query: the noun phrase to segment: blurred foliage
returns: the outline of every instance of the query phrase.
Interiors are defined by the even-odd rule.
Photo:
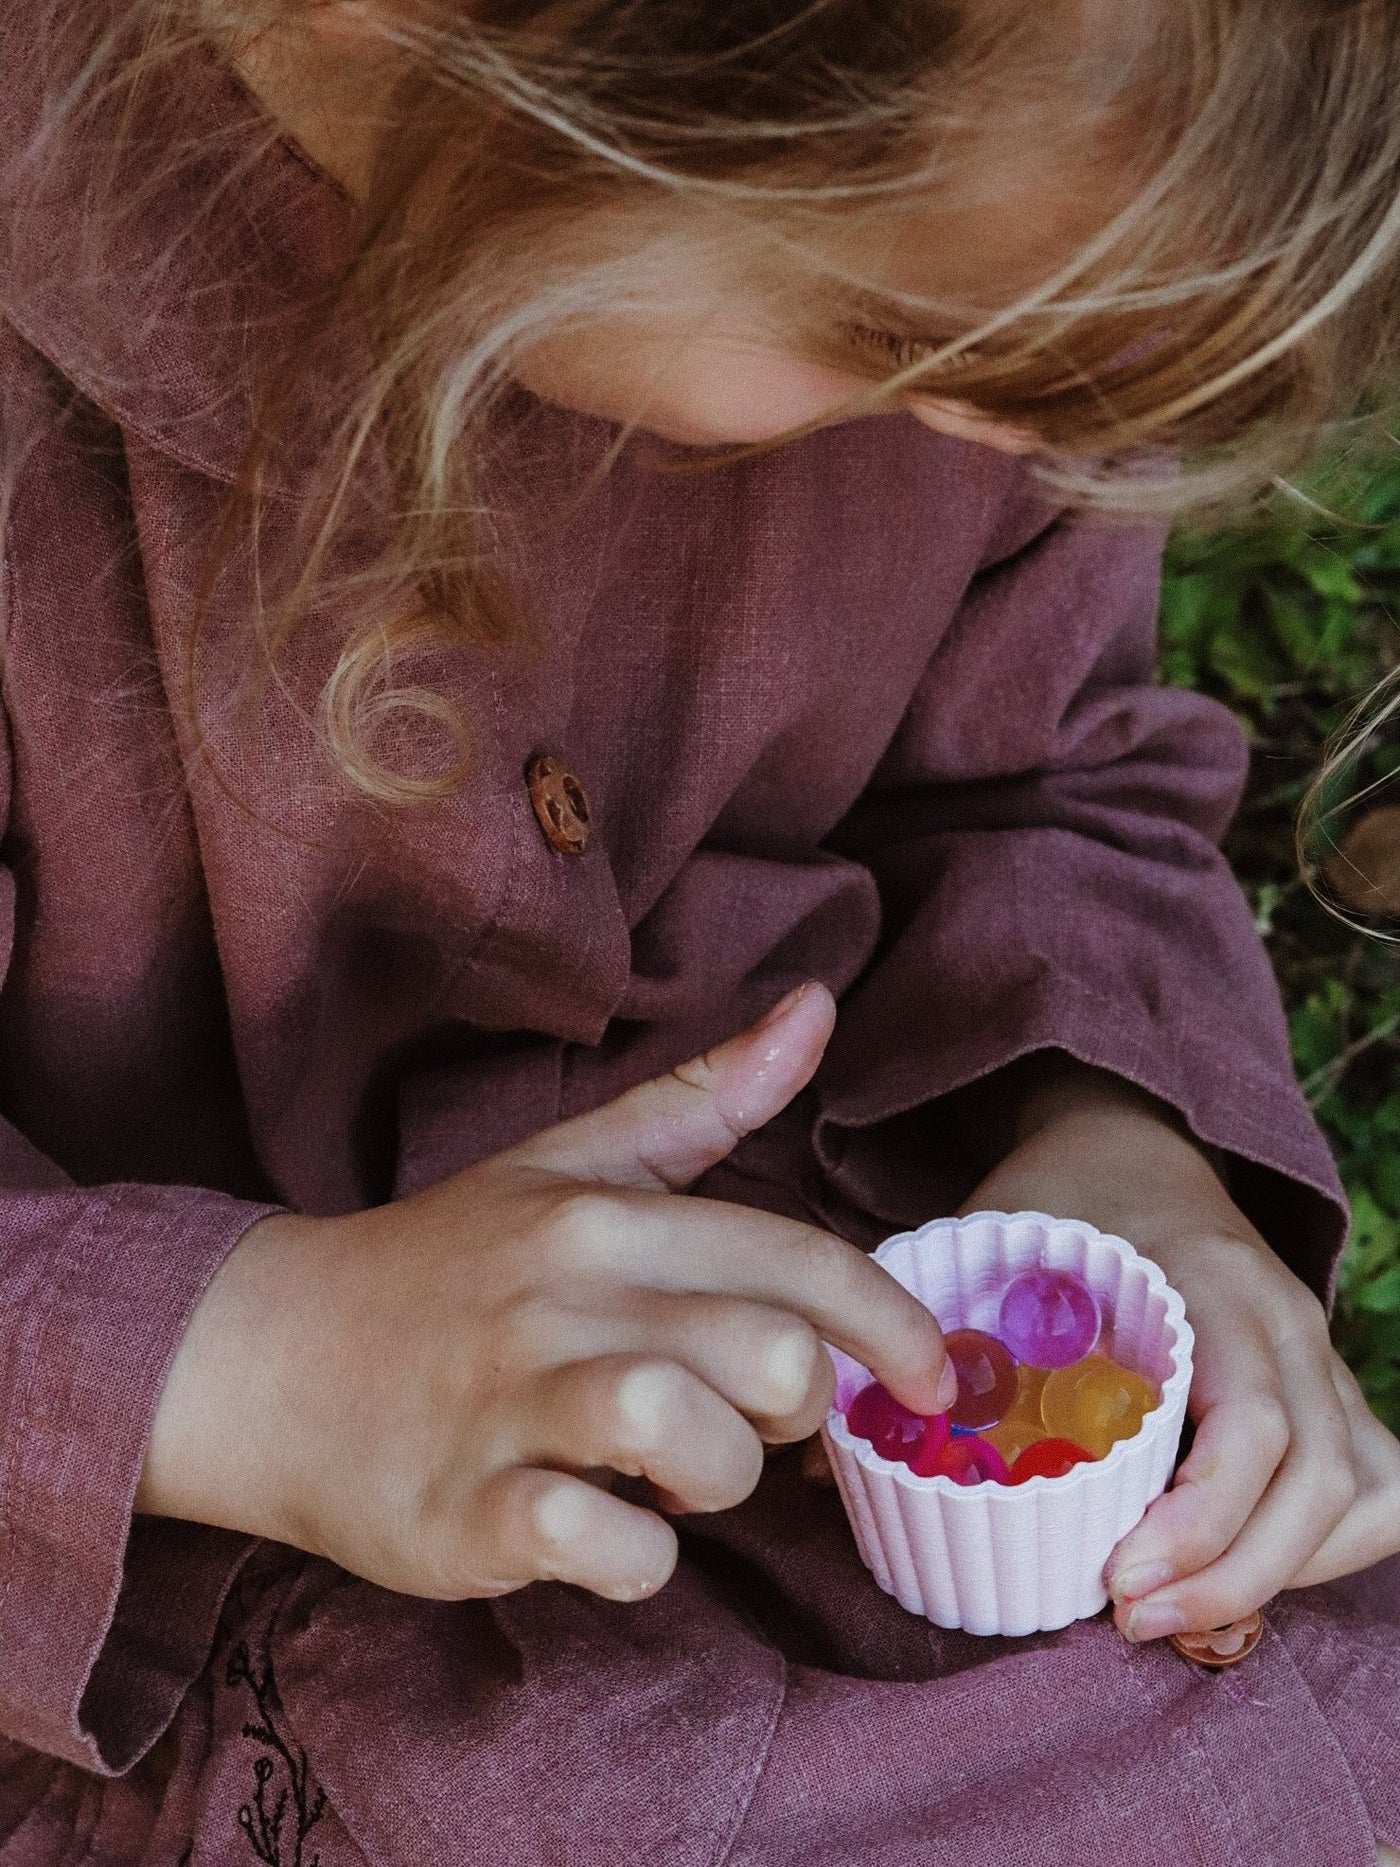
[[[1334,1327],[1335,1339],[1381,1417],[1400,1432],[1400,948],[1343,924],[1323,909],[1300,876],[1294,853],[1293,821],[1329,739],[1382,679],[1400,664],[1400,458],[1335,464],[1298,494],[1283,497],[1264,517],[1227,531],[1177,534],[1171,549],[1163,605],[1163,677],[1210,693],[1230,705],[1249,735],[1253,753],[1249,791],[1226,846],[1269,946],[1285,999],[1300,1078],[1336,1152],[1356,1215]],[[1400,740],[1400,716],[1369,736],[1353,769],[1329,793],[1322,859],[1346,831],[1345,798],[1379,785],[1361,805],[1400,804]]]

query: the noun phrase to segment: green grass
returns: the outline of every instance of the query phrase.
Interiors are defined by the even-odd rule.
[[[1250,789],[1226,848],[1248,892],[1284,992],[1299,1074],[1337,1155],[1356,1215],[1333,1334],[1380,1416],[1400,1432],[1400,950],[1353,931],[1324,912],[1299,876],[1293,853],[1293,818],[1329,736],[1377,681],[1400,663],[1400,464],[1387,463],[1341,477],[1337,471],[1308,489],[1348,520],[1327,517],[1290,500],[1262,521],[1221,533],[1180,533],[1172,545],[1163,609],[1164,678],[1209,692],[1230,705],[1248,732],[1253,750]],[[1368,746],[1349,789],[1400,773],[1399,717]],[[1400,803],[1399,776],[1391,792],[1370,801]]]

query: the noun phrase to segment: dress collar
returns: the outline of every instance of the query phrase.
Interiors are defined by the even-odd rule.
[[[163,82],[180,86],[182,120],[198,131],[180,165],[167,175],[142,161],[139,121],[120,170],[113,173],[110,113],[97,108],[85,128],[69,140],[61,163],[39,156],[47,108],[45,63],[26,6],[0,8],[0,275],[0,317],[115,423],[203,474],[226,482],[236,479],[253,435],[253,364],[258,345],[286,336],[349,254],[355,211],[345,194],[305,157],[207,46],[192,45]],[[86,203],[117,188],[134,205],[118,250],[96,251]],[[309,404],[296,424],[303,443],[324,430],[329,384],[320,377],[306,392]],[[159,145],[159,111],[152,111],[151,149]]]

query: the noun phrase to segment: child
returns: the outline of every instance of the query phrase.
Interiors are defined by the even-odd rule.
[[[1184,496],[1148,450],[1186,448],[1219,483],[1284,459],[1384,359],[1400,238],[1400,22],[1387,4],[1211,0],[1193,6],[745,0],[306,0],[3,0],[0,290],[11,955],[0,1006],[3,1486],[0,1855],[6,1862],[359,1864],[1157,1861],[1359,1867],[1400,1836],[1400,1611],[1400,1454],[1329,1347],[1324,1315],[1344,1226],[1334,1171],[1294,1086],[1267,964],[1215,847],[1242,775],[1238,735],[1219,709],[1151,684],[1159,526],[1077,521],[1071,503],[1165,508]],[[1183,1292],[1198,1335],[1194,1445],[1172,1489],[1114,1555],[1115,1615],[1028,1642],[976,1641],[905,1616],[862,1571],[831,1492],[802,1481],[800,1455],[832,1388],[823,1338],[860,1354],[909,1405],[938,1405],[946,1375],[937,1329],[855,1246],[964,1204],[1073,1213],[1133,1237]],[[1286,1590],[1240,1672],[1201,1673],[1159,1636],[1235,1620]]]

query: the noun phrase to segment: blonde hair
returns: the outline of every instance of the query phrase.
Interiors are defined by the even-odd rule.
[[[750,266],[778,342],[869,378],[848,413],[872,412],[914,387],[947,394],[1043,437],[1042,471],[1071,499],[1101,507],[1172,508],[1270,481],[1391,364],[1400,266],[1400,9],[1383,0],[1068,0],[1033,8],[1011,0],[388,0],[345,9],[382,46],[394,79],[373,107],[379,155],[358,215],[354,254],[260,360],[251,451],[210,553],[209,592],[227,555],[254,541],[293,393],[333,359],[364,358],[317,463],[306,466],[299,518],[263,575],[256,628],[271,669],[294,626],[338,615],[341,641],[318,722],[336,765],[362,793],[390,802],[440,794],[459,781],[470,749],[442,696],[404,675],[423,646],[453,641],[489,651],[527,640],[529,628],[504,563],[491,471],[517,368],[533,346],[654,290],[657,245],[681,225]],[[20,211],[44,165],[63,163],[79,132],[103,151],[89,181],[82,269],[91,280],[156,188],[208,151],[218,129],[190,120],[172,73],[212,43],[228,61],[257,33],[293,28],[325,0],[29,0],[50,56],[38,131],[0,177],[0,212]],[[1037,170],[1090,177],[1106,202],[1057,271],[999,305],[894,294],[861,265],[861,244],[926,196],[976,209],[988,151],[1009,139],[1039,155]],[[385,729],[404,714],[434,718],[454,742],[450,769],[406,774],[383,755]],[[373,508],[387,545],[351,571],[343,546]],[[1140,457],[1169,448],[1194,463],[1180,476],[1141,472]],[[44,281],[33,269],[0,286],[0,317]],[[133,189],[131,152],[139,146],[147,185]]]
[[[1393,784],[1394,773],[1386,773],[1355,790],[1357,772],[1385,729],[1400,717],[1400,670],[1394,668],[1349,715],[1327,745],[1322,765],[1306,791],[1295,825],[1295,859],[1311,893],[1326,912],[1349,929],[1393,946],[1400,946],[1400,932],[1378,923],[1378,915],[1354,911],[1343,895],[1370,892],[1370,879],[1350,857],[1350,850],[1338,841],[1337,831],[1370,797]],[[1343,875],[1350,885],[1343,890],[1336,884]],[[1383,917],[1393,921],[1393,913],[1387,904]]]

